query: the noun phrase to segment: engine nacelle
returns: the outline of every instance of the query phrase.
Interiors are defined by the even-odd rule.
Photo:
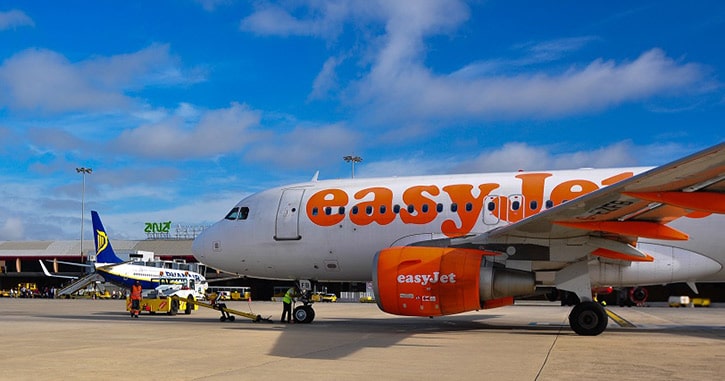
[[[406,246],[385,249],[377,253],[374,261],[373,284],[377,304],[381,310],[393,314],[411,316],[440,316],[511,304],[514,296],[530,295],[534,292],[535,278],[533,273],[492,267],[482,267],[482,258],[486,255],[497,255],[496,253],[470,249]]]

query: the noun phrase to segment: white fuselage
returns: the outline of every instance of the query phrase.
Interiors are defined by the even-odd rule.
[[[417,242],[479,234],[510,224],[643,171],[648,168],[621,168],[615,169],[527,172],[319,181],[276,188],[255,194],[239,202],[228,216],[207,229],[195,240],[193,250],[198,260],[210,266],[250,277],[277,279],[303,279],[333,281],[366,281],[371,280],[374,254],[382,249]],[[636,263],[610,274],[605,265],[590,269],[593,284],[640,285],[690,281],[725,281],[725,250],[718,244],[725,219],[721,214],[698,218],[680,218],[670,224],[691,235],[690,241],[656,241],[641,239],[639,244],[653,244],[654,263]],[[558,268],[554,251],[549,258],[530,257],[505,265],[538,273]]]
[[[129,288],[137,281],[141,283],[143,289],[154,289],[158,287],[161,280],[168,279],[188,279],[193,286],[193,291],[196,298],[202,298],[205,294],[208,287],[208,283],[205,277],[201,274],[193,271],[164,268],[144,265],[143,262],[126,262],[124,263],[112,264],[96,263],[96,271],[103,276],[106,281],[120,285]]]

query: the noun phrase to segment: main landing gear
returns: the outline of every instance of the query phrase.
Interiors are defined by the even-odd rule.
[[[608,316],[603,306],[592,299],[592,289],[588,267],[588,262],[585,258],[566,267],[558,271],[555,275],[555,279],[556,287],[560,290],[559,294],[562,300],[562,306],[565,302],[575,304],[569,315],[569,322],[570,326],[575,333],[585,336],[595,336],[600,334],[606,329],[608,322]]]
[[[576,305],[569,314],[569,324],[573,331],[580,335],[587,336],[595,336],[600,334],[606,329],[608,322],[608,317],[604,308],[601,304],[593,301],[585,301]]]

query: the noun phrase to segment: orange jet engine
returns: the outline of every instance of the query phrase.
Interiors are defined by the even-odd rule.
[[[513,297],[533,294],[535,287],[534,273],[484,265],[483,256],[498,254],[493,252],[471,249],[407,246],[384,249],[377,253],[374,260],[373,283],[376,300],[380,309],[391,314],[411,316],[440,316],[513,304]]]

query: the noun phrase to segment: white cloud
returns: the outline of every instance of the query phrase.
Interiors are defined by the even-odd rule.
[[[156,123],[144,125],[123,132],[115,143],[122,152],[137,154],[145,157],[176,158],[193,158],[218,155],[240,150],[246,146],[254,138],[250,128],[259,125],[261,114],[244,105],[233,102],[229,108],[212,110],[201,113],[196,112],[188,105],[182,105],[177,115],[169,117]],[[189,121],[182,117],[186,116],[196,117],[198,114],[200,119]]]
[[[19,10],[11,10],[7,12],[0,12],[0,31],[23,26],[29,26],[33,27],[35,25],[32,19],[23,12]]]
[[[367,5],[349,1],[314,1],[307,3],[287,3],[288,8],[281,6],[265,3],[260,4],[255,12],[241,21],[239,29],[261,35],[267,35],[288,36],[292,35],[303,36],[311,36],[327,38],[333,38],[342,31],[342,27],[346,18],[352,15],[352,8],[359,6],[367,8]],[[296,17],[291,13],[296,11],[304,15],[301,17]]]
[[[368,104],[376,110],[375,114],[390,119],[469,118],[485,120],[560,117],[565,115],[589,113],[627,102],[677,93],[698,91],[698,87],[705,79],[704,69],[699,65],[691,63],[682,64],[668,57],[660,49],[652,49],[631,62],[616,63],[612,61],[596,60],[582,69],[572,68],[564,73],[552,76],[542,72],[507,76],[503,75],[464,78],[435,75],[421,66],[414,66],[397,73],[391,72],[368,77],[359,84],[359,102]]]
[[[126,109],[139,102],[124,94],[125,91],[144,87],[194,82],[204,78],[199,72],[184,73],[176,59],[171,56],[167,45],[152,45],[135,53],[104,57],[99,57],[79,62],[72,62],[60,54],[46,49],[28,49],[18,53],[4,61],[0,67],[0,107],[4,104],[14,109],[37,110],[52,112],[77,111],[112,111]]]
[[[15,55],[3,62],[0,68],[0,89],[4,90],[0,95],[0,104],[6,104],[13,108],[34,110],[35,109],[47,110],[52,112],[68,110],[120,108],[127,106],[131,101],[114,89],[109,89],[88,78],[81,70],[59,54],[48,50],[34,49],[29,49]]]
[[[313,82],[311,95],[309,95],[309,99],[318,99],[326,97],[330,92],[337,88],[337,77],[334,69],[338,66],[340,59],[334,57],[330,57],[325,62],[322,69]]]
[[[19,240],[24,238],[24,228],[22,220],[14,217],[10,217],[1,222],[0,231],[0,240]]]
[[[286,134],[270,135],[250,148],[247,158],[258,162],[262,162],[284,168],[313,168],[323,166],[328,166],[332,163],[338,163],[344,155],[349,154],[355,147],[356,142],[359,138],[359,134],[339,124],[314,127],[298,127]]]
[[[360,44],[370,50],[370,55],[364,55],[356,64],[369,69],[355,82],[341,84],[344,99],[357,109],[364,120],[382,125],[412,123],[433,120],[441,122],[467,120],[483,121],[540,118],[553,118],[597,112],[621,104],[659,97],[711,90],[705,67],[697,64],[675,60],[658,48],[649,49],[632,61],[615,61],[600,57],[582,65],[572,64],[568,70],[524,69],[528,65],[556,61],[599,38],[595,36],[582,36],[527,43],[512,48],[525,52],[526,56],[518,59],[494,59],[470,63],[446,74],[426,66],[428,38],[455,31],[471,16],[467,4],[457,1],[422,1],[337,2],[331,7],[328,2],[308,1],[290,2],[274,5],[263,3],[257,11],[242,21],[242,29],[259,34],[286,36],[290,35],[335,38],[347,22],[355,24]],[[329,57],[312,85],[311,99],[322,97],[333,82],[335,70],[340,63]]]
[[[505,144],[500,149],[487,150],[474,159],[459,165],[455,168],[455,172],[498,172],[524,170],[545,170],[590,168],[601,168],[631,166],[636,166],[642,164],[637,158],[642,149],[634,146],[630,141],[623,141],[594,150],[554,153],[553,147],[533,146],[526,143],[514,142]]]

